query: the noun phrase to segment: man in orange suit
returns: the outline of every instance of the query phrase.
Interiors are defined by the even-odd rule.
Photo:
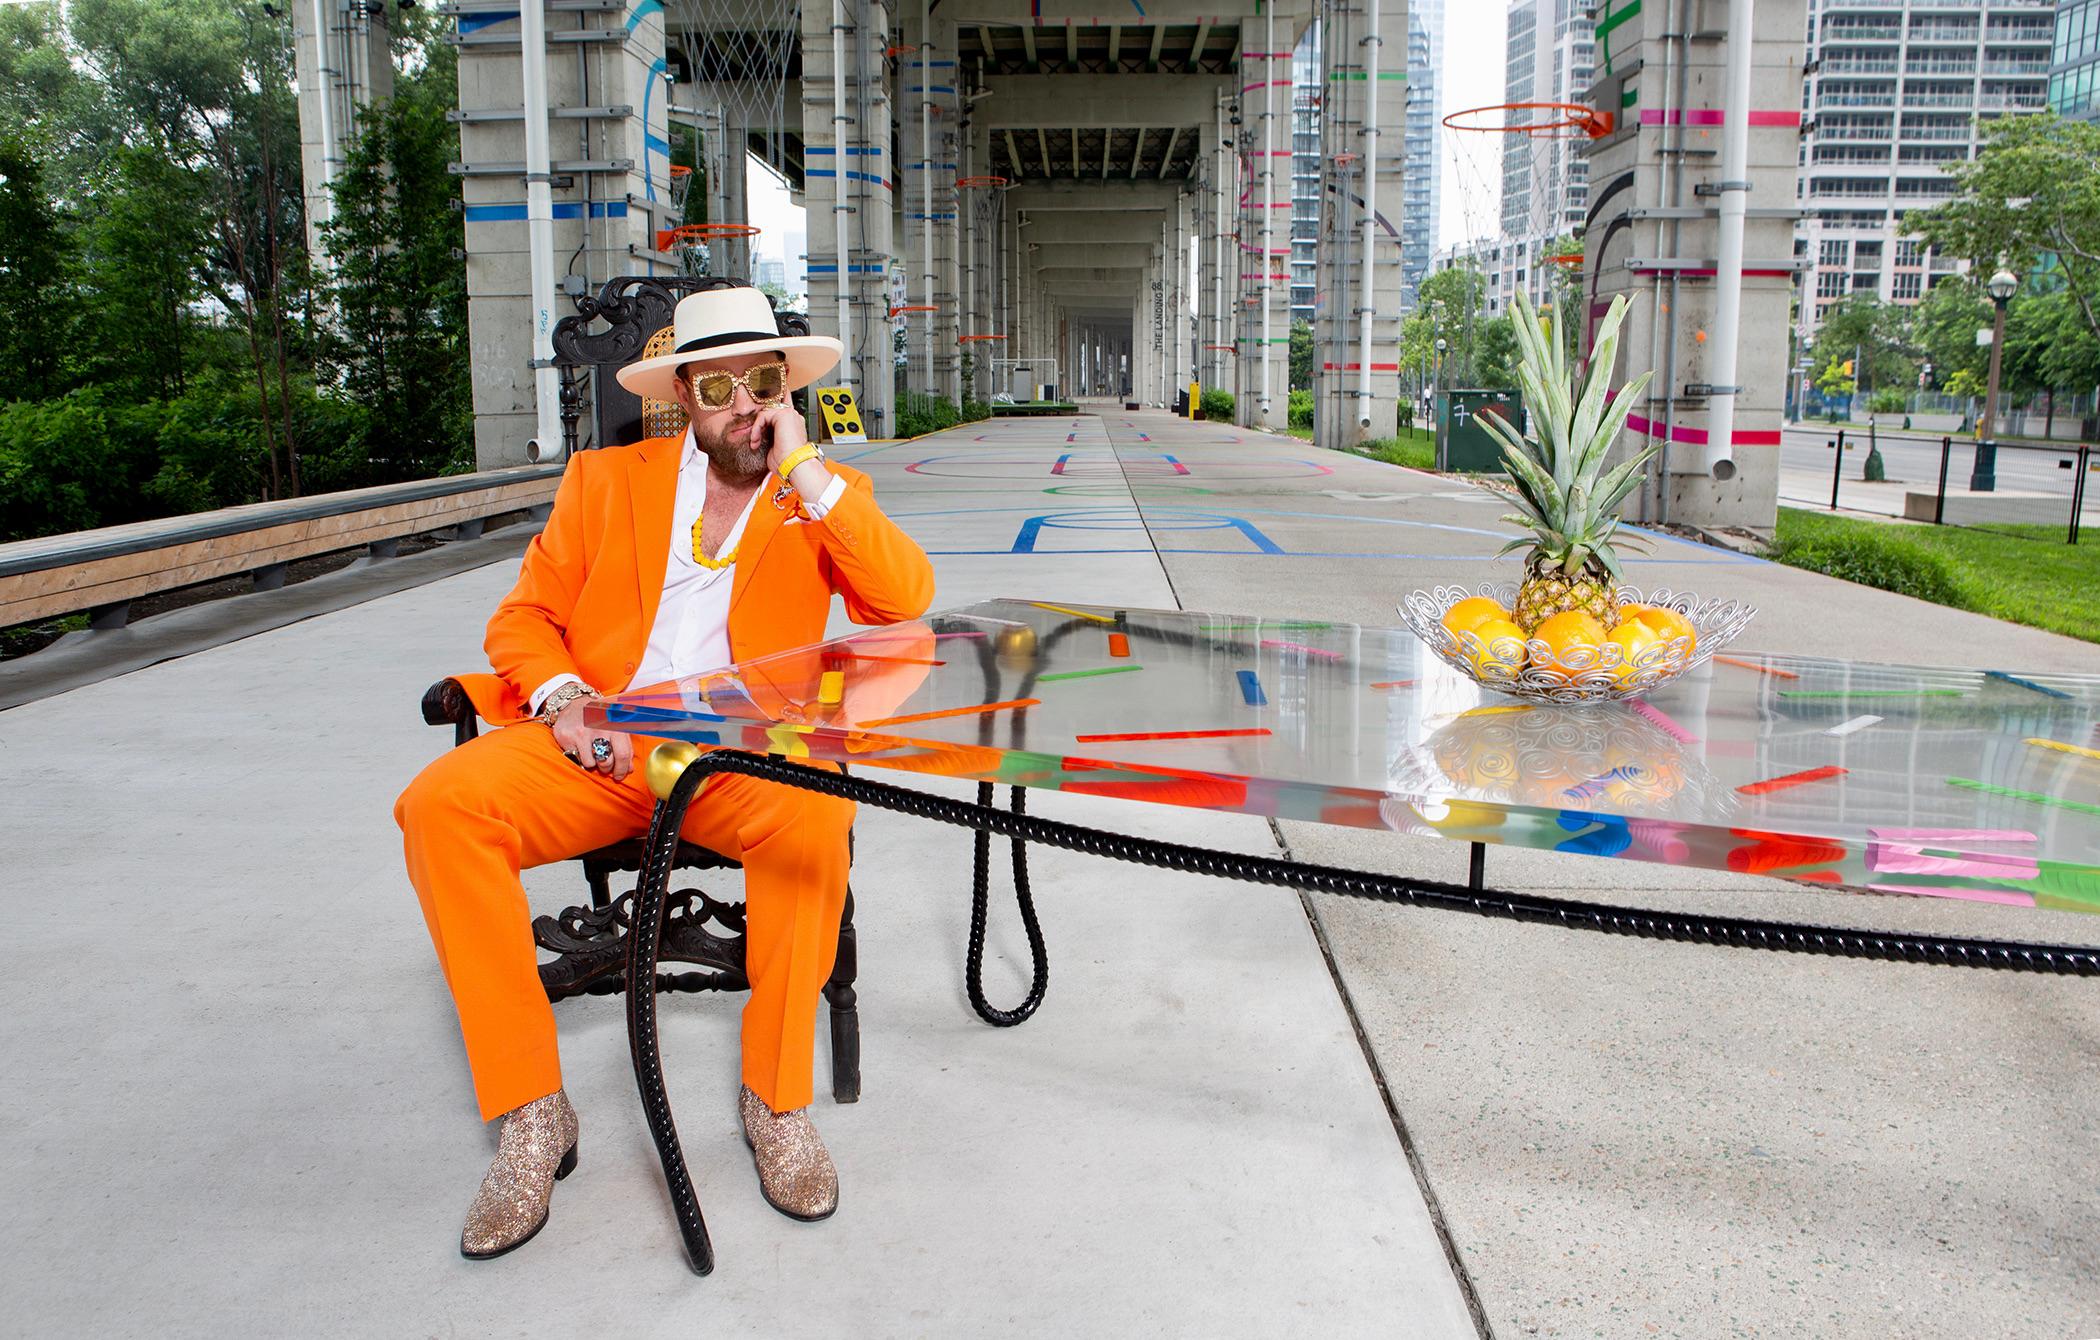
[[[520,868],[557,861],[645,831],[654,802],[636,765],[649,743],[585,723],[586,702],[822,640],[833,594],[857,623],[912,620],[930,605],[934,574],[921,548],[879,510],[866,476],[824,460],[786,397],[835,365],[842,347],[830,337],[779,337],[770,303],[754,288],[730,288],[685,297],[674,312],[674,351],[621,369],[620,384],[643,397],[678,401],[691,419],[687,434],[573,457],[543,531],[528,547],[517,583],[490,620],[485,643],[495,674],[461,678],[480,715],[507,728],[486,733],[432,762],[397,801],[408,869],[457,1008],[482,1118],[504,1117],[495,1158],[467,1215],[460,1248],[469,1259],[494,1257],[523,1244],[546,1222],[553,1183],[575,1166],[578,1120],[562,1089],[554,1017],[539,980]],[[817,1221],[836,1209],[837,1175],[808,1115],[818,994],[833,968],[847,879],[851,802],[733,775],[712,778],[690,810],[681,836],[741,861],[746,873],[749,1000],[743,1015],[741,1113],[765,1198],[785,1215]]]

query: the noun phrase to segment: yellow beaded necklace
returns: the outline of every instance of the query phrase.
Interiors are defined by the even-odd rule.
[[[701,515],[696,519],[692,529],[692,555],[695,562],[704,568],[715,572],[734,565],[736,558],[736,547],[733,546],[718,556],[711,558],[705,553],[703,531],[704,519],[704,507]]]

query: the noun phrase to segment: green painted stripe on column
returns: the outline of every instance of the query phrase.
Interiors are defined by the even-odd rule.
[[[1328,77],[1330,82],[1349,80],[1362,82],[1366,79],[1366,71],[1331,71]],[[1405,71],[1380,71],[1379,82],[1389,81],[1405,83],[1407,77]]]
[[[1609,13],[1595,26],[1594,37],[1602,48],[1604,59],[1604,69],[1607,74],[1614,73],[1610,32],[1627,20],[1639,14],[1641,7],[1641,0],[1632,1],[1614,13]]]
[[[1623,88],[1620,106],[1622,110],[1634,108],[1639,104],[1639,90],[1637,86],[1627,86]]]
[[[1595,35],[1600,38],[1606,35],[1629,19],[1639,14],[1642,8],[1641,0],[1631,0],[1631,2],[1618,10],[1607,14],[1595,27]]]

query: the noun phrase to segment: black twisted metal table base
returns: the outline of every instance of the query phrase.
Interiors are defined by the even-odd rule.
[[[971,938],[973,966],[981,957],[989,837],[996,834],[1014,840],[1018,891],[1027,888],[1021,849],[1026,841],[1146,865],[1313,891],[1645,938],[1855,958],[2100,977],[2100,948],[1858,930],[1638,909],[1476,888],[1136,838],[1026,814],[1017,793],[1012,811],[992,807],[990,785],[981,783],[976,804],[753,754],[718,748],[694,760],[656,809],[644,851],[628,948],[628,979],[655,972],[673,853],[686,810],[703,783],[715,773],[735,773],[976,830],[978,855]],[[638,1086],[692,1267],[702,1275],[713,1270],[713,1253],[677,1137],[660,1068],[654,992],[631,992],[627,998],[630,1041]],[[993,1022],[1017,1023],[1039,1004],[1046,973],[1032,902],[1022,902],[1036,969],[1030,996],[1016,1012],[1000,1012],[984,1004],[972,972],[972,1005]]]

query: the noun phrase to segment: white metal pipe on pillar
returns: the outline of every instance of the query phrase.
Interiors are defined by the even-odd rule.
[[[310,6],[314,28],[317,99],[319,113],[321,182],[322,188],[316,201],[321,220],[324,224],[333,217],[332,183],[337,152],[333,108],[334,88],[332,78],[325,6],[326,0],[313,0]]]
[[[1364,174],[1361,273],[1359,293],[1359,362],[1357,408],[1359,427],[1368,428],[1371,424],[1371,395],[1373,315],[1375,305],[1374,258],[1379,147],[1378,100],[1382,46],[1381,25],[1381,0],[1369,0],[1368,27],[1362,42],[1365,48],[1364,105],[1362,125]]]
[[[845,0],[832,0],[832,59],[834,179],[834,249],[837,289],[836,317],[839,336],[845,351],[838,374],[841,384],[851,388],[856,382],[852,327],[849,247],[851,207],[848,200],[849,127],[853,119],[845,111],[845,62],[848,45],[846,38]]]
[[[1272,385],[1271,300],[1275,259],[1273,240],[1273,219],[1275,204],[1274,156],[1275,88],[1275,43],[1274,4],[1264,6],[1265,16],[1263,66],[1264,73],[1263,152],[1262,174],[1264,189],[1260,235],[1262,240],[1260,327],[1261,357],[1258,399],[1262,426],[1267,427]]]
[[[934,223],[932,206],[933,152],[931,135],[932,115],[932,89],[929,71],[929,54],[931,50],[930,8],[928,0],[921,0],[917,63],[920,81],[920,156],[922,210],[921,223],[923,278],[921,304],[930,310],[915,314],[924,321],[925,393],[931,395],[937,391],[934,346],[935,313],[931,309],[935,304],[936,275],[933,256],[933,235]]]
[[[558,372],[553,365],[554,273],[545,12],[545,0],[521,0],[521,27],[530,293],[533,310],[532,358],[537,402],[537,437],[528,450],[535,460],[552,460],[562,449]]]
[[[1736,472],[1732,451],[1737,385],[1745,220],[1748,194],[1748,140],[1752,69],[1754,0],[1728,0],[1728,58],[1723,115],[1715,325],[1710,344],[1708,437],[1702,455],[1703,466],[1717,481],[1732,478]]]
[[[1236,335],[1237,315],[1228,308],[1228,274],[1237,272],[1241,259],[1237,246],[1228,247],[1230,190],[1234,179],[1232,165],[1236,147],[1226,142],[1229,128],[1225,111],[1227,95],[1221,92],[1218,96],[1215,117],[1217,125],[1217,152],[1213,154],[1215,244],[1218,250],[1212,342],[1222,344],[1229,343],[1228,334]],[[1238,347],[1235,342],[1233,351],[1234,383],[1236,389]],[[1220,386],[1224,384],[1222,359],[1227,356],[1221,353]]]

